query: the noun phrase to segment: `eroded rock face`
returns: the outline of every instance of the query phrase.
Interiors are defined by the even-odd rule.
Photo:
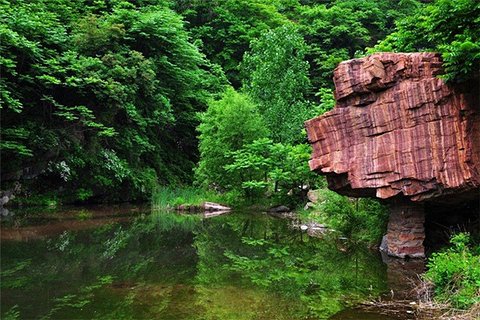
[[[314,150],[309,168],[326,175],[331,189],[350,196],[375,196],[384,200],[401,194],[415,202],[452,195],[471,193],[477,197],[480,184],[480,116],[478,100],[475,93],[464,93],[448,86],[436,76],[441,73],[441,60],[439,54],[429,53],[400,54],[385,53],[343,62],[334,71],[335,93],[337,104],[333,110],[321,116],[306,122],[307,133]]]
[[[386,199],[392,204],[387,238],[389,254],[401,257],[409,256],[416,257],[423,256],[424,222],[423,202],[459,202],[478,198],[480,191],[480,111],[478,88],[454,88],[445,84],[438,76],[443,70],[440,55],[433,53],[416,53],[404,54],[382,53],[363,58],[342,62],[334,71],[336,105],[333,110],[306,122],[307,135],[313,148],[312,158],[309,163],[312,170],[327,176],[329,188],[345,195],[357,197],[368,196]]]
[[[425,237],[425,228],[424,230],[425,214],[423,204],[409,201],[402,201],[400,200],[390,203],[390,215],[387,230],[386,240],[387,248],[387,254],[393,255],[402,258],[408,257],[417,258],[421,258],[425,256],[425,250],[423,244]]]

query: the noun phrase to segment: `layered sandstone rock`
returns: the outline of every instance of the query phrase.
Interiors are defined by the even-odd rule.
[[[390,215],[387,230],[386,241],[387,246],[386,250],[387,254],[394,255],[401,258],[410,257],[416,258],[425,256],[425,250],[423,244],[425,237],[425,230],[424,228],[425,216],[423,204],[419,203],[415,203],[404,199],[397,199],[390,204]]]
[[[462,201],[480,197],[480,109],[477,88],[465,90],[448,86],[438,76],[443,70],[440,55],[432,53],[416,53],[404,54],[382,53],[359,59],[354,59],[341,63],[334,71],[336,105],[333,110],[306,122],[307,135],[314,150],[309,168],[327,176],[330,188],[342,194],[358,197],[371,196],[389,200],[392,205],[387,237],[387,243],[390,254],[401,257],[410,256],[423,256],[424,251],[422,243],[424,238],[423,222],[425,218],[421,203],[425,201],[434,202]]]
[[[350,196],[374,196],[385,199],[401,194],[414,202],[451,195],[468,194],[477,196],[480,183],[480,114],[477,95],[463,93],[446,85],[437,75],[441,73],[441,59],[437,53],[419,53],[403,54],[383,53],[341,63],[334,72],[335,92],[337,104],[333,110],[321,116],[306,122],[307,133],[314,150],[310,164],[311,169],[326,175],[331,189]]]

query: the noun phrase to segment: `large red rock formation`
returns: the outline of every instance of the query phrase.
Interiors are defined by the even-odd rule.
[[[326,175],[331,189],[347,195],[358,196],[374,196],[384,199],[401,194],[413,201],[420,201],[454,194],[457,199],[460,194],[476,195],[480,185],[480,116],[478,100],[473,93],[469,95],[448,86],[438,76],[441,72],[441,57],[436,53],[416,53],[404,54],[382,53],[343,62],[334,71],[336,106],[332,111],[306,122],[306,128],[313,150],[310,168]]]
[[[353,196],[373,196],[383,199],[390,199],[391,215],[386,239],[390,254],[401,257],[409,256],[418,257],[424,255],[423,240],[425,236],[423,224],[425,218],[422,202],[450,202],[478,198],[480,193],[480,109],[477,89],[465,90],[468,84],[463,86],[464,91],[447,85],[438,76],[442,71],[441,56],[434,53],[416,53],[404,54],[383,53],[342,62],[334,71],[336,105],[333,110],[306,122],[307,135],[314,150],[309,168],[327,176],[330,188],[342,194]]]

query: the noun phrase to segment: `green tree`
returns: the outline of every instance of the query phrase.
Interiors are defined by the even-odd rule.
[[[304,60],[307,47],[302,37],[293,25],[287,25],[267,32],[251,44],[251,51],[246,53],[242,64],[245,77],[244,84],[244,90],[249,93],[259,105],[259,109],[270,131],[271,136],[274,142],[292,143],[301,141],[303,137],[302,132],[303,122],[309,118],[309,104],[306,98],[311,88],[308,76],[308,62]]]
[[[82,201],[89,195],[117,199],[126,195],[130,198],[146,198],[155,183],[171,183],[191,180],[191,170],[198,157],[195,130],[198,123],[196,113],[205,109],[207,101],[222,86],[223,78],[221,70],[212,66],[191,42],[181,17],[164,5],[150,5],[146,2],[135,7],[136,2],[118,1],[109,5],[99,0],[94,7],[71,2],[55,5],[49,1],[34,0],[27,2],[1,2],[0,53],[2,104],[2,181],[36,178],[41,189],[64,187],[68,196],[77,194]]]
[[[196,172],[196,181],[200,184],[206,187],[213,187],[223,190],[230,188],[235,185],[239,178],[237,175],[229,174],[224,167],[232,162],[231,153],[240,149],[245,145],[252,142],[257,139],[265,137],[268,133],[262,118],[258,112],[255,104],[244,94],[238,93],[232,88],[228,88],[220,100],[211,101],[206,112],[200,115],[201,122],[198,127],[199,139],[200,160]]]
[[[402,17],[408,16],[420,3],[415,0],[404,1],[388,0],[365,0],[361,1],[353,0],[339,0],[335,1],[323,1],[319,3],[299,6],[295,14],[302,34],[309,47],[307,58],[311,65],[311,71],[310,78],[315,89],[333,88],[332,77],[334,68],[342,61],[350,59],[363,54],[365,47],[374,45],[377,41],[382,39],[394,29],[394,21]]]
[[[311,149],[309,145],[301,144],[295,146],[279,143],[275,143],[270,139],[262,138],[244,146],[242,149],[232,152],[233,162],[225,167],[228,173],[239,177],[238,183],[240,188],[244,190],[247,197],[252,199],[256,197],[264,197],[267,192],[271,194],[279,200],[295,203],[303,194],[304,186],[308,185],[313,187],[318,176],[309,170],[308,161],[310,159]],[[286,197],[289,193],[294,197]]]
[[[189,24],[189,28],[194,38],[200,40],[202,50],[211,61],[221,66],[234,87],[238,88],[241,84],[238,67],[244,54],[248,50],[250,42],[258,37],[265,31],[282,25],[288,22],[287,18],[278,11],[283,7],[282,1],[260,0],[231,0],[223,1],[176,0],[175,8],[184,15]]]
[[[442,53],[445,71],[444,79],[448,81],[463,82],[479,78],[480,48],[480,2],[473,0],[437,0],[419,9],[413,16],[400,20],[395,31],[369,52],[380,51],[410,52],[419,51],[437,51]]]

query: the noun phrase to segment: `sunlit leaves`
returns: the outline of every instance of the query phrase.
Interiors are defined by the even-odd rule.
[[[473,0],[436,0],[415,12],[413,16],[400,20],[397,25],[397,30],[376,46],[372,51],[383,51],[387,50],[400,52],[425,51],[436,51],[441,52],[444,60],[445,73],[442,77],[448,81],[464,83],[472,79],[478,79],[478,66],[480,62],[480,2]]]
[[[211,101],[206,112],[200,115],[201,123],[198,128],[200,134],[199,138],[200,160],[199,165],[196,171],[196,178],[198,182],[205,186],[216,186],[221,188],[230,187],[238,181],[239,177],[235,175],[228,174],[224,167],[231,163],[231,152],[239,150],[245,145],[259,138],[265,137],[267,133],[264,122],[259,113],[256,106],[246,95],[238,93],[231,88],[228,88],[221,100]]]
[[[244,90],[258,103],[260,111],[270,131],[270,135],[275,142],[294,143],[302,140],[302,134],[303,122],[309,118],[307,95],[311,89],[308,74],[309,65],[305,58],[307,47],[302,37],[293,26],[284,26],[268,32],[251,44],[251,51],[245,54],[242,64],[244,78]]]

